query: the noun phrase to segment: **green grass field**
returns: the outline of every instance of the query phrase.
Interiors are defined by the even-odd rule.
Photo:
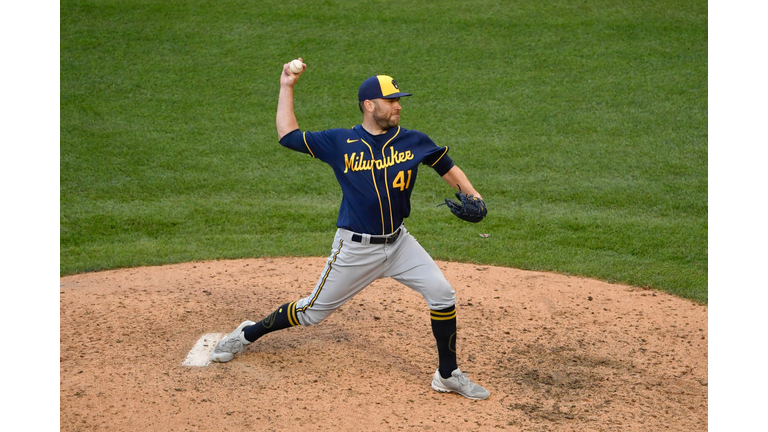
[[[707,58],[707,3],[703,1],[443,1],[321,1],[64,1],[61,3],[60,274],[208,259],[272,256],[325,256],[329,253],[341,193],[329,166],[278,145],[274,118],[282,64],[301,55],[309,67],[296,87],[296,115],[304,130],[354,126],[362,120],[356,104],[357,87],[365,78],[378,73],[392,75],[412,97],[403,100],[402,126],[427,132],[439,145],[450,145],[452,157],[486,199],[490,216],[478,225],[461,222],[437,205],[453,191],[431,170],[421,170],[408,227],[435,258],[558,272],[659,289],[702,302],[708,301]]]

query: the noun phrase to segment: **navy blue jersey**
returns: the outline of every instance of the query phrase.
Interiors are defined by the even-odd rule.
[[[342,189],[343,196],[337,221],[337,227],[360,233],[383,235],[393,233],[410,213],[410,199],[416,180],[419,165],[424,164],[435,169],[440,176],[448,172],[454,165],[447,153],[448,147],[439,147],[424,133],[399,127],[394,128],[381,135],[370,135],[360,124],[350,129],[334,129],[318,132],[303,132],[297,129],[284,136],[279,142],[283,146],[312,156],[325,162],[331,166]]]

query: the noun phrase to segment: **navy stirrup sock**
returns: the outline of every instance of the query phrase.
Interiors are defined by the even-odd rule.
[[[456,357],[456,339],[457,325],[456,312],[455,305],[444,309],[430,311],[432,330],[437,343],[439,362],[439,373],[443,378],[447,378],[451,376],[451,372],[458,368]]]
[[[298,325],[299,323],[296,313],[296,302],[291,302],[283,305],[259,322],[244,329],[244,338],[250,342],[253,342],[264,335],[271,332]]]

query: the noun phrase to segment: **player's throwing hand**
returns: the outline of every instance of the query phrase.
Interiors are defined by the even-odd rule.
[[[284,64],[283,71],[281,78],[281,84],[288,85],[292,87],[296,82],[301,74],[305,71],[307,66],[303,62],[303,60],[300,56],[299,58],[288,63]]]

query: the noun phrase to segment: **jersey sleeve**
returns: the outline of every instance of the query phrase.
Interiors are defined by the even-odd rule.
[[[422,164],[432,167],[441,177],[447,173],[454,165],[453,161],[448,154],[449,146],[440,147],[435,144],[432,140],[425,135],[427,143],[425,144],[426,150],[426,155],[422,160]]]
[[[279,141],[281,145],[292,150],[307,154],[312,154],[309,148],[304,140],[304,133],[299,129],[295,129],[282,137]]]
[[[285,135],[279,142],[285,147],[303,153],[308,154],[313,157],[327,162],[330,156],[334,154],[337,130],[330,130],[318,132],[301,131],[299,128]]]

